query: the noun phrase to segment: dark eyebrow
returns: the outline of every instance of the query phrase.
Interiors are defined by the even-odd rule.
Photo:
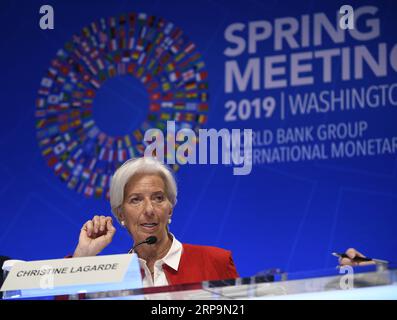
[[[125,198],[129,198],[133,196],[139,196],[143,194],[140,193],[132,193],[126,196],[128,197]]]
[[[125,198],[129,198],[133,196],[142,196],[142,193],[138,193],[134,192],[135,193],[132,193],[126,196],[128,197]],[[165,195],[165,192],[160,190],[158,191],[156,191],[151,194],[152,195],[159,195],[157,194]]]
[[[163,195],[166,193],[163,191],[155,191],[157,192],[153,192],[152,195],[158,195],[159,194]]]

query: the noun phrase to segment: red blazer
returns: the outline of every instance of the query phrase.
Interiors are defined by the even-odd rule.
[[[177,272],[166,264],[163,264],[163,268],[169,285],[176,285],[186,283],[190,283],[214,280],[219,280],[234,279],[239,277],[232,258],[231,252],[217,247],[206,246],[186,244],[182,244],[183,248]],[[68,258],[72,258],[72,254],[65,257]],[[141,270],[142,276],[144,275],[143,270]]]
[[[231,256],[231,252],[220,248],[215,247],[205,246],[186,244],[182,244],[183,246],[181,257],[177,271],[165,264],[163,264],[163,269],[166,275],[169,285],[175,285],[187,283],[191,283],[214,280],[219,280],[234,279],[239,277]],[[64,300],[70,296],[64,295],[55,297],[56,300]],[[153,289],[153,287],[144,289],[149,291]],[[65,258],[73,257],[70,255]]]
[[[169,285],[175,285],[185,283],[189,283],[213,280],[217,280],[234,279],[239,277],[233,261],[230,251],[215,247],[186,244],[183,244],[183,249],[178,269],[177,271],[165,264],[163,264],[163,269],[166,275]]]

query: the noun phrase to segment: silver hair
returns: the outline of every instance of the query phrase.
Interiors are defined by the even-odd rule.
[[[149,157],[142,157],[140,158],[130,159],[117,169],[112,178],[110,188],[110,203],[112,212],[118,221],[120,222],[120,210],[124,201],[124,194],[125,188],[129,181],[135,176],[139,174],[155,174],[162,178],[165,186],[165,191],[167,199],[168,199],[173,207],[176,205],[177,199],[177,185],[173,174],[167,166],[155,158]]]

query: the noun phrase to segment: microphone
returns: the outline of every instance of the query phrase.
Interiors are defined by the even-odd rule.
[[[149,236],[149,237],[144,240],[145,241],[140,242],[133,247],[130,251],[131,252],[137,247],[141,245],[146,243],[147,244],[151,245],[157,242],[157,237],[153,236]]]
[[[150,244],[155,244],[157,241],[157,237],[153,236],[149,236],[145,241],[147,244],[152,245]]]

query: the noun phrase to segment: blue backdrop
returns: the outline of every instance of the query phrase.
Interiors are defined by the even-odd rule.
[[[355,30],[340,31],[336,17],[339,8],[346,1],[266,1],[254,0],[232,1],[221,0],[187,1],[124,0],[112,1],[4,1],[0,5],[1,61],[0,192],[0,253],[17,259],[32,260],[58,258],[74,251],[82,224],[96,214],[110,215],[110,207],[104,196],[85,195],[69,185],[70,177],[55,172],[40,142],[40,100],[49,93],[38,92],[52,86],[45,82],[52,61],[71,39],[94,21],[130,13],[145,13],[144,20],[151,16],[164,19],[180,29],[186,37],[184,44],[194,43],[200,58],[205,87],[185,89],[209,94],[201,100],[204,118],[196,122],[203,128],[249,128],[254,131],[252,172],[247,176],[233,175],[232,167],[221,165],[182,165],[176,173],[179,195],[170,229],[181,242],[219,246],[231,250],[241,276],[249,276],[265,269],[278,267],[289,272],[333,267],[337,262],[330,253],[356,247],[369,256],[397,261],[397,90],[396,1],[353,1],[356,18]],[[124,135],[134,131],[148,116],[150,93],[137,77],[121,75],[105,81],[94,97],[92,118],[108,136]],[[132,246],[127,232],[119,227],[114,240],[103,254],[124,253]],[[54,30],[41,30],[39,9],[46,3],[54,8]],[[306,126],[312,134],[283,144],[281,133]],[[339,125],[339,133],[323,137],[320,132],[330,124]],[[362,124],[363,131],[345,136],[343,130],[358,123]],[[305,158],[299,155],[304,147],[324,150]],[[282,31],[297,27],[294,36],[281,38]],[[334,100],[332,110],[329,99],[343,94],[344,101]],[[267,145],[263,139],[270,132],[274,139]],[[274,111],[262,106],[269,101],[275,104]],[[280,157],[281,152],[291,153],[291,159]],[[236,56],[225,54],[228,47]],[[256,34],[258,41],[256,47],[253,38]]]

